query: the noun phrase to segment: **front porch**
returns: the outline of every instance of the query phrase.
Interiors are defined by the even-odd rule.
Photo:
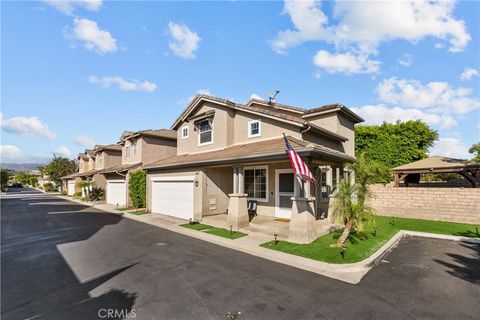
[[[289,161],[282,160],[265,163],[249,163],[242,166],[236,165],[209,167],[204,169],[205,185],[203,196],[202,223],[224,228],[252,232],[262,233],[272,237],[277,234],[278,239],[299,243],[310,243],[319,236],[328,232],[334,223],[328,214],[333,201],[332,197],[336,182],[343,178],[344,174],[343,164],[316,160],[309,162],[317,181],[316,185],[305,183],[294,174]],[[252,217],[252,212],[248,213],[248,207],[256,206],[256,215]]]

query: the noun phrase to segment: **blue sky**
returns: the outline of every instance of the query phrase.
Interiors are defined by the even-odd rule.
[[[242,103],[254,95],[265,98],[276,89],[280,90],[278,102],[309,108],[337,102],[350,107],[372,124],[395,120],[422,119],[439,131],[440,139],[430,153],[463,158],[468,156],[467,148],[479,140],[480,106],[479,100],[480,6],[479,2],[406,2],[396,3],[303,1],[299,2],[113,2],[93,0],[89,1],[1,2],[1,48],[2,162],[45,162],[53,152],[72,157],[86,147],[117,142],[123,130],[168,128],[194,95],[200,91]]]

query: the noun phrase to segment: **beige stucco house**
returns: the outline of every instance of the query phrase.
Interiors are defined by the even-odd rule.
[[[100,163],[96,168],[98,171],[97,175],[101,176],[105,186],[106,202],[120,207],[127,207],[131,206],[128,187],[129,181],[129,173],[133,171],[138,170],[144,165],[172,156],[176,154],[176,145],[177,135],[175,131],[163,129],[158,130],[145,130],[133,132],[129,131],[125,131],[120,138],[117,146],[121,151],[120,161],[116,161],[115,165],[106,165],[102,168]],[[97,156],[96,161],[103,159]]]
[[[77,192],[83,191],[78,184],[82,181],[92,181],[97,186],[105,190],[107,183],[104,175],[99,173],[100,170],[116,166],[121,163],[121,155],[122,149],[120,145],[114,144],[107,145],[96,145],[93,150],[88,149],[78,155],[77,159],[79,164],[78,168],[79,172],[62,178],[64,191],[65,190],[69,196]]]
[[[249,216],[247,210],[248,201],[255,201],[257,205],[256,213],[260,216],[281,219],[289,219],[289,240],[300,243],[311,242],[317,235],[318,225],[328,220],[328,211],[331,194],[337,182],[347,173],[344,169],[346,163],[354,161],[354,125],[364,120],[341,104],[328,105],[313,109],[306,109],[253,99],[244,104],[238,104],[227,100],[205,95],[196,96],[170,127],[177,132],[177,154],[144,166],[147,173],[147,207],[151,212],[170,215],[185,219],[201,220],[213,215],[226,215],[226,225],[237,229],[249,226]],[[286,153],[283,133],[287,136],[291,145],[309,165],[317,180],[317,187],[304,183],[294,175]]]

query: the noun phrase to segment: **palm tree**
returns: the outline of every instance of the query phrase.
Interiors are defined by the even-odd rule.
[[[355,163],[349,166],[354,171],[355,179],[355,183],[351,183],[350,179],[345,179],[338,184],[336,194],[336,198],[333,211],[333,215],[343,221],[344,227],[342,234],[336,244],[333,244],[334,247],[344,247],[345,243],[349,236],[352,230],[357,231],[363,231],[365,226],[374,221],[374,211],[372,207],[368,206],[365,202],[371,195],[368,186],[377,177],[385,174],[386,169],[375,163],[366,159],[364,154],[360,154]]]

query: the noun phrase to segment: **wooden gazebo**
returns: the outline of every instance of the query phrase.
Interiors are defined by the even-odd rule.
[[[399,186],[403,182],[407,187],[409,183],[415,184],[419,183],[421,174],[436,173],[458,173],[471,183],[473,188],[480,187],[480,163],[472,163],[466,160],[462,160],[437,156],[433,156],[428,158],[427,158],[403,165],[392,169],[395,175],[395,186]]]

